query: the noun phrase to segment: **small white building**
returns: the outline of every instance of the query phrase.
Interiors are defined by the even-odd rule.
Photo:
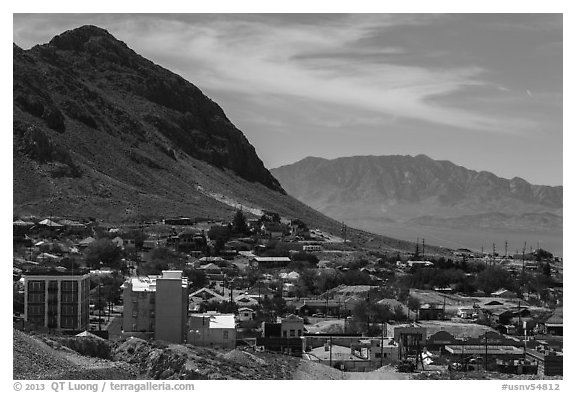
[[[236,343],[236,324],[234,314],[219,314],[215,312],[210,312],[202,314],[191,314],[189,321],[189,327],[187,343],[196,346],[204,346],[216,348],[234,348]]]

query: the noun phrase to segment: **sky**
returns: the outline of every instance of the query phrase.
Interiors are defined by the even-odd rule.
[[[25,49],[46,42],[61,32],[86,24],[101,26],[140,54],[187,79],[220,105],[230,119],[248,138],[267,167],[272,168],[292,163],[309,156],[331,158],[360,155],[425,154],[435,159],[448,160],[471,169],[489,171],[506,178],[521,177],[534,184],[562,185],[563,14],[13,14],[13,42]]]

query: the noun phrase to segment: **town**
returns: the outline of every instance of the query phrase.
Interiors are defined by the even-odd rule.
[[[260,216],[239,208],[227,222],[201,218],[168,218],[153,222],[107,223],[95,218],[13,217],[13,327],[28,334],[46,337],[93,337],[115,343],[136,339],[210,348],[224,353],[237,349],[253,353],[277,353],[323,364],[344,372],[370,372],[386,366],[424,379],[434,374],[494,373],[545,378],[563,375],[562,259],[539,247],[531,250],[497,252],[494,245],[489,253],[461,249],[434,255],[420,238],[411,252],[362,248],[348,239],[345,224],[338,235],[309,227],[303,218],[285,218],[274,212],[262,211]]]

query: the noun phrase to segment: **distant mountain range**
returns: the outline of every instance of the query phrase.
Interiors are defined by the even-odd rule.
[[[401,228],[404,237],[418,236],[419,230],[426,227],[459,230],[500,231],[496,239],[502,239],[502,231],[538,233],[562,232],[563,187],[533,185],[521,178],[505,179],[488,172],[470,170],[447,161],[434,160],[424,155],[416,156],[363,156],[328,159],[309,157],[293,164],[280,167],[271,171],[288,193],[303,202],[335,219],[347,221],[352,225],[392,236],[398,236],[394,228]]]
[[[227,117],[222,109],[190,82],[139,55],[103,29],[93,26],[85,26],[57,35],[48,43],[25,50],[13,44],[13,215],[51,215],[69,217],[94,217],[105,220],[130,222],[169,216],[205,217],[215,219],[229,219],[240,205],[247,213],[258,215],[264,209],[275,211],[286,218],[302,218],[313,228],[318,227],[336,234],[340,234],[340,224],[287,195],[279,183],[264,166],[252,145]],[[359,243],[397,250],[413,249],[410,243],[359,231],[349,231],[348,236]]]

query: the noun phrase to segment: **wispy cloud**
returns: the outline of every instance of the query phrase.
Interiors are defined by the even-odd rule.
[[[178,58],[178,67],[184,75],[204,88],[253,95],[287,95],[333,104],[350,106],[386,115],[415,119],[458,128],[497,132],[508,132],[527,125],[525,121],[520,122],[507,118],[489,117],[475,112],[454,107],[435,99],[487,84],[482,80],[483,70],[476,66],[439,69],[386,62],[386,57],[405,52],[406,48],[361,46],[364,39],[403,23],[425,23],[419,18],[392,18],[385,16],[361,16],[356,15],[319,25],[307,24],[270,23],[265,15],[251,20],[215,19],[205,23],[196,19],[191,23],[181,20],[150,19],[126,22],[124,26],[118,26],[120,37],[134,46],[151,53],[158,58]]]
[[[77,19],[54,17],[59,23],[51,23],[42,18],[29,17],[25,28],[34,27],[41,35],[50,30],[75,27],[69,24],[92,23],[102,25],[138,52],[159,62],[170,61],[170,68],[203,88],[251,96],[290,96],[323,103],[371,111],[377,116],[413,119],[461,129],[497,132],[512,132],[531,125],[528,121],[501,116],[487,116],[473,108],[451,105],[446,98],[487,86],[492,83],[483,80],[484,70],[476,65],[438,68],[403,64],[395,56],[408,53],[410,48],[385,45],[377,38],[394,28],[431,23],[445,17],[441,15],[382,15],[355,14],[351,15],[330,15],[315,23],[314,17],[300,19],[283,15],[251,15],[230,17],[226,15],[154,15],[79,15]],[[14,33],[15,39],[31,33],[15,28]]]

